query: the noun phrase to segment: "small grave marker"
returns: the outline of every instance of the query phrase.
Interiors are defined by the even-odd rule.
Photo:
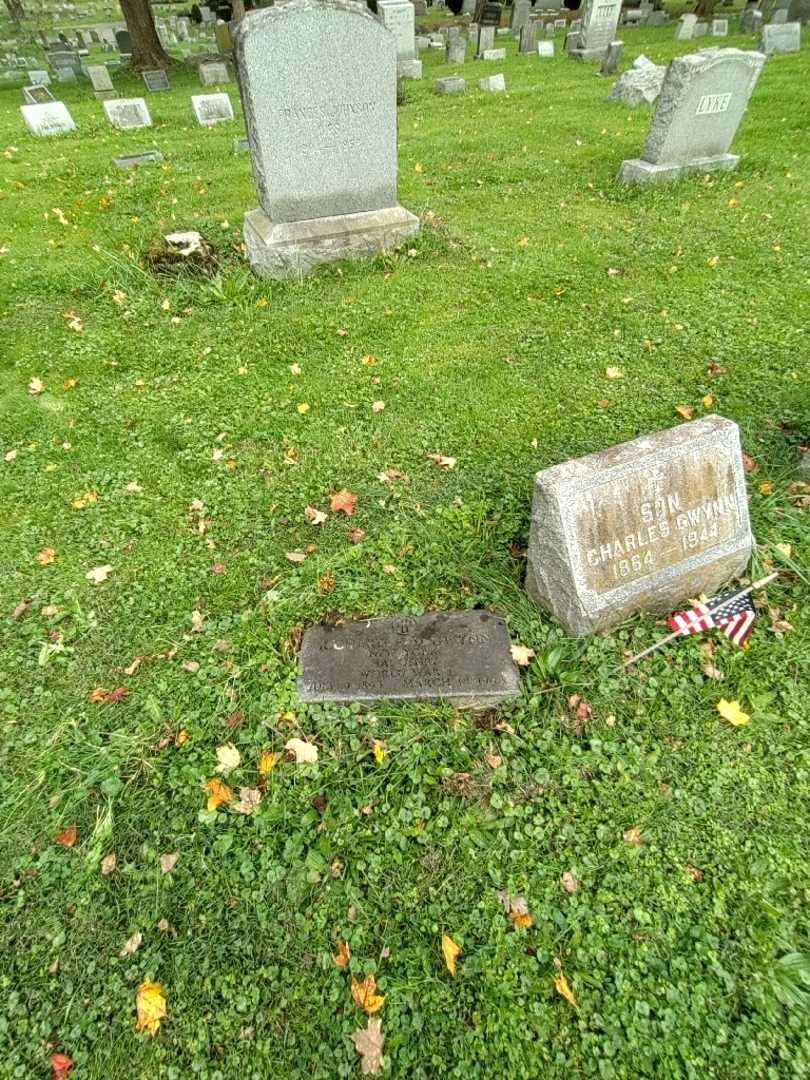
[[[361,622],[314,626],[305,631],[301,649],[302,676],[298,680],[298,694],[305,703],[443,700],[460,707],[481,708],[494,706],[519,694],[519,674],[511,657],[509,633],[503,619],[486,611],[478,610],[376,619]]]
[[[110,123],[115,127],[121,129],[134,129],[152,126],[152,120],[144,98],[125,99],[107,100],[103,102],[104,111]]]
[[[192,95],[191,99],[192,109],[197,120],[202,126],[212,126],[220,122],[233,120],[234,116],[231,102],[227,92],[207,95]]]
[[[143,80],[148,91],[153,92],[165,91],[170,90],[170,82],[166,71],[162,69],[152,69],[142,72]]]
[[[745,569],[752,547],[744,473],[737,425],[719,416],[712,416],[647,436],[541,471],[536,477],[526,586],[535,600],[559,619],[567,633],[577,636],[617,625],[635,612],[670,612],[687,597],[710,593]]]
[[[444,77],[436,80],[434,84],[435,92],[441,95],[445,95],[463,92],[466,87],[466,82],[464,78],[458,77]]]
[[[48,87],[41,85],[22,87],[24,99],[27,104],[46,104],[55,100]]]
[[[144,164],[158,163],[163,161],[163,154],[158,151],[147,151],[138,154],[124,155],[113,157],[113,163],[119,168],[129,168]]]
[[[218,61],[212,61],[200,64],[198,69],[201,85],[223,85],[230,82],[230,78],[226,62]]]
[[[46,103],[28,104],[20,107],[26,125],[33,134],[41,136],[53,136],[75,130],[75,124],[65,104],[59,101],[52,101]]]
[[[48,86],[52,83],[48,72],[44,70],[28,70],[29,85],[34,86]]]
[[[500,73],[479,79],[479,89],[486,92],[500,92],[506,90],[505,77]]]
[[[766,55],[771,55],[775,53],[799,52],[801,44],[801,24],[797,21],[779,25],[773,23],[763,26],[759,43],[759,50]]]

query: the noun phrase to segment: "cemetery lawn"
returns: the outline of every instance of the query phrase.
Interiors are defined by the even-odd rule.
[[[17,87],[2,92],[0,452],[0,837],[0,1077],[47,1077],[55,1050],[73,1058],[75,1079],[334,1077],[360,1074],[350,1035],[367,1022],[350,995],[350,976],[376,975],[387,1075],[402,1077],[788,1078],[810,1071],[810,883],[807,827],[810,791],[808,489],[796,486],[797,447],[810,438],[808,199],[810,176],[810,51],[769,58],[736,142],[740,170],[653,189],[620,190],[614,181],[621,159],[638,156],[651,113],[609,105],[597,67],[517,57],[511,40],[505,63],[466,63],[466,96],[434,97],[432,79],[454,73],[431,51],[400,112],[400,201],[424,220],[412,247],[375,262],[330,267],[299,283],[255,280],[239,254],[242,212],[256,204],[247,155],[231,153],[242,120],[205,130],[191,122],[192,76],[172,70],[172,91],[148,96],[155,126],[143,132],[113,132],[85,85],[59,87],[79,130],[64,139],[34,139],[22,128]],[[681,421],[675,406],[732,417],[743,431],[756,550],[752,572],[785,571],[769,590],[747,654],[718,637],[686,640],[624,673],[620,659],[666,632],[649,616],[608,635],[569,641],[522,591],[534,471]],[[535,650],[516,703],[477,717],[440,706],[302,707],[294,692],[300,629],[318,620],[479,606],[503,612],[514,642]],[[161,233],[199,228],[216,249],[209,276],[163,269],[149,257]],[[205,806],[219,747],[232,743],[242,758],[225,783],[263,791],[253,816]],[[658,63],[687,50],[670,28],[624,31],[626,61],[643,51]],[[146,978],[162,984],[168,1011],[156,1036],[135,1033],[135,991]],[[165,165],[121,173],[110,158],[156,147]],[[534,925],[516,929],[496,892],[525,896]],[[295,765],[283,750],[296,736],[317,744],[318,764]],[[717,713],[720,698],[739,702],[751,721],[735,728]],[[477,76],[503,70],[508,94],[479,94]],[[443,933],[462,948],[454,977],[441,959]],[[328,508],[343,488],[358,498],[351,518]],[[348,971],[333,962],[338,938],[351,947]],[[123,97],[143,93],[137,80],[114,76]],[[264,777],[256,769],[263,751],[278,757]],[[307,521],[307,506],[328,514],[320,527]],[[554,989],[563,973],[576,1006]]]

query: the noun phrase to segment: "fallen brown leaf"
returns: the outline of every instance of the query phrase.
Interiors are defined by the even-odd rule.
[[[362,1075],[376,1075],[382,1067],[383,1061],[382,1053],[385,1037],[381,1029],[381,1020],[377,1019],[369,1019],[366,1029],[360,1029],[354,1033],[350,1037],[361,1059],[360,1066]]]
[[[333,495],[330,501],[330,509],[333,513],[342,512],[349,516],[353,515],[357,500],[357,496],[345,489],[342,490]]]
[[[74,823],[56,834],[54,841],[64,847],[73,847],[77,838],[77,826]]]

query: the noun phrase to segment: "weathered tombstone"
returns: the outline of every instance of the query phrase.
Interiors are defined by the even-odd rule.
[[[486,0],[483,9],[480,21],[481,25],[496,28],[500,26],[503,5],[493,0]]]
[[[423,16],[427,14],[427,5],[426,0],[413,0],[414,12],[415,16]]]
[[[494,75],[485,77],[479,79],[479,89],[488,92],[500,92],[506,90],[505,77],[501,73]]]
[[[512,13],[510,27],[513,32],[518,35],[523,27],[528,24],[532,6],[531,0],[513,0]]]
[[[119,129],[134,129],[152,126],[152,120],[144,98],[125,99],[107,100],[103,102],[104,110],[109,121],[113,126]]]
[[[22,87],[24,99],[27,104],[44,104],[55,101],[48,87],[41,85],[34,85]]]
[[[218,61],[210,61],[200,64],[198,70],[200,81],[202,85],[221,85],[230,82],[230,78],[226,62]]]
[[[723,37],[728,36],[729,28],[729,23],[728,19],[713,19],[711,26],[711,33],[713,37]]]
[[[248,257],[257,275],[279,277],[308,272],[321,263],[343,258],[368,257],[393,247],[419,230],[418,219],[397,203],[396,43],[392,34],[357,0],[321,0],[317,3],[293,2],[255,11],[238,25],[233,39],[240,72],[239,83],[260,207],[245,214],[245,237]]]
[[[694,26],[692,35],[693,39],[699,38],[707,35],[709,31],[709,24],[705,21],[698,21]]]
[[[740,157],[729,153],[729,149],[765,61],[763,53],[729,49],[712,49],[698,54],[688,54],[672,61],[666,74],[648,135],[639,159],[624,161],[619,174],[619,181],[630,184],[675,179],[687,171],[698,170],[702,172],[736,167]]]
[[[778,8],[772,12],[769,25],[783,25],[787,23],[788,19],[788,8]]]
[[[231,34],[227,23],[219,19],[215,26],[215,36],[218,52],[223,55],[227,55],[231,53],[232,47]]]
[[[178,17],[177,22],[177,34],[180,40],[189,40],[190,36],[190,20],[185,17]]]
[[[75,71],[72,67],[56,68],[57,81],[61,83],[75,83],[77,80],[77,76]]]
[[[113,162],[117,168],[130,168],[139,165],[145,164],[158,163],[163,161],[163,153],[154,150],[135,154],[117,156],[113,158]]]
[[[766,55],[771,55],[775,53],[781,53],[796,52],[800,50],[801,25],[798,21],[781,25],[763,25],[758,48]]]
[[[72,73],[74,78],[80,74],[82,69],[80,57],[76,51],[64,50],[55,50],[48,52],[47,57],[48,62],[58,77],[62,71],[68,71]]]
[[[646,25],[650,27],[657,27],[665,25],[668,21],[668,16],[666,10],[653,10],[649,15],[647,19]]]
[[[27,72],[29,80],[29,85],[34,86],[48,86],[52,83],[48,72],[44,70],[30,70]]]
[[[670,612],[686,598],[712,592],[745,569],[752,547],[738,425],[717,415],[709,417],[650,435],[545,470],[536,474],[526,587],[537,603],[557,617],[568,634],[578,636],[615,626],[637,612]]]
[[[227,93],[219,93],[206,95],[192,95],[191,99],[192,109],[197,120],[202,126],[212,126],[220,122],[234,120],[234,115],[230,99]]]
[[[416,59],[398,60],[397,69],[398,78],[402,79],[421,80],[422,76],[422,64],[421,60]]]
[[[171,88],[167,72],[162,69],[152,69],[142,72],[143,81],[148,91],[153,92],[167,91]]]
[[[601,72],[604,75],[614,74],[622,60],[624,44],[622,41],[613,41],[609,46],[602,63]]]
[[[484,52],[491,50],[494,46],[495,38],[495,27],[480,25],[478,32],[478,39],[476,57],[481,58]]]
[[[34,135],[45,136],[52,136],[75,130],[75,124],[65,104],[59,100],[45,103],[29,104],[20,107],[26,126]]]
[[[556,36],[556,25],[552,22],[545,23],[544,31],[546,39],[554,40]],[[572,37],[576,39],[578,45],[578,34],[573,34]]]
[[[466,87],[465,79],[460,77],[445,77],[435,80],[434,87],[437,94],[444,95],[463,92]]]
[[[415,45],[417,50],[424,50],[430,48],[431,41],[429,37],[422,35],[417,35],[415,38]]]
[[[521,28],[519,43],[519,54],[530,54],[535,52],[536,46],[537,22],[529,22]]]
[[[454,36],[448,39],[446,58],[446,63],[455,65],[465,63],[467,40],[460,36]]]
[[[656,65],[648,61],[642,65],[638,65],[638,57],[632,68],[621,75],[612,88],[608,96],[609,101],[635,107],[643,103],[650,104],[657,100],[660,95],[667,72],[667,68]]]
[[[506,52],[505,48],[491,48],[493,49],[484,50],[481,55],[480,59],[488,61],[504,60],[506,56]]]
[[[610,44],[614,41],[622,4],[620,0],[587,0],[576,47],[569,50],[569,56],[580,61],[602,60]]]
[[[692,14],[683,14],[676,30],[675,39],[679,41],[691,40],[693,36],[695,27],[698,21],[697,15]]]
[[[131,38],[128,30],[124,29],[119,29],[115,31],[115,38],[117,47],[120,53],[126,56],[132,54],[132,49]]]
[[[114,87],[108,70],[104,64],[99,65],[87,65],[86,72],[92,84],[95,97],[100,101],[115,95]]]
[[[377,9],[378,16],[383,25],[395,38],[397,61],[414,59],[416,55],[415,46],[415,35],[414,8],[410,0],[378,0]]]
[[[511,656],[509,632],[503,619],[485,610],[438,612],[420,616],[405,615],[362,622],[313,626],[304,632],[300,655],[302,674],[298,681],[298,692],[302,702],[352,702],[442,700],[460,707],[477,708],[492,707],[519,694],[519,675]]]
[[[554,42],[548,41],[544,41],[537,44],[537,53],[540,58],[554,58]]]
[[[740,31],[744,33],[754,33],[759,32],[763,22],[763,16],[762,12],[753,7],[747,7],[742,13],[740,17]]]

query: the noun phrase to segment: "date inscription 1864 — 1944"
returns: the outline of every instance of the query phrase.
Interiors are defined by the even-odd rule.
[[[368,702],[380,700],[443,700],[460,707],[481,708],[493,706],[519,693],[519,674],[511,658],[509,633],[503,619],[487,611],[477,610],[375,619],[361,622],[313,626],[304,633],[301,652],[302,675],[297,686],[303,702]]]

